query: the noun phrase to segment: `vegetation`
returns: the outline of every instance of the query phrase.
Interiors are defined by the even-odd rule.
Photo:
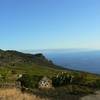
[[[89,75],[85,73],[80,73],[82,74],[76,73],[62,73],[56,76],[54,76],[51,78],[53,87],[54,87],[54,89],[58,91],[56,92],[54,90],[51,92],[54,92],[54,94],[57,93],[59,90],[67,93],[68,94],[73,94],[77,95],[88,94],[93,93],[95,90],[100,89],[100,78],[95,76],[93,77],[92,75],[91,77],[92,79],[91,80],[87,79],[91,76]],[[24,74],[26,75],[22,75],[24,76],[22,77],[18,80],[22,83],[22,87],[25,87],[30,89],[28,90],[33,90],[37,88],[38,90],[38,84],[41,79],[43,76],[38,76],[30,75]]]
[[[41,80],[42,76],[30,75],[25,74],[19,79],[17,80],[21,82],[21,86],[24,87],[30,88],[31,89],[38,88],[38,82]]]
[[[22,89],[24,89],[26,88],[33,93],[38,96],[42,96],[46,98],[51,97],[57,100],[57,98],[64,97],[67,95],[65,94],[72,95],[80,95],[78,97],[81,95],[85,95],[88,94],[93,93],[97,90],[100,89],[100,76],[98,75],[88,73],[84,72],[75,71],[67,69],[64,69],[60,67],[53,64],[52,61],[50,61],[47,59],[41,54],[34,54],[36,55],[29,54],[25,54],[20,52],[14,51],[6,51],[0,50],[0,83],[10,82],[14,82],[19,81],[21,82]],[[44,75],[45,76],[46,76],[52,80],[52,84],[54,88],[49,90],[42,90],[38,89],[38,83]],[[22,77],[19,77],[19,75],[22,75]],[[78,100],[77,98],[76,100]]]

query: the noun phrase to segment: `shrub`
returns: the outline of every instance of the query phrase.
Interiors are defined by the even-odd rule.
[[[37,88],[38,83],[42,77],[42,76],[31,75],[25,74],[19,79],[17,80],[21,82],[21,86],[23,87],[30,88],[30,89]]]
[[[57,76],[58,77],[53,77],[52,80],[52,82],[55,87],[60,86],[67,85],[68,84],[72,84],[72,81],[73,75],[65,73],[63,73]]]

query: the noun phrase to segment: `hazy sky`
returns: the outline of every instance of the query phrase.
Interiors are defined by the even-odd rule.
[[[0,0],[0,48],[3,49],[45,49],[70,48],[89,48],[100,49],[100,0]]]

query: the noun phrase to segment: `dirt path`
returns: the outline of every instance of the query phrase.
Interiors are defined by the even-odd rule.
[[[100,100],[100,91],[98,91],[93,95],[89,95],[81,98],[80,100]]]

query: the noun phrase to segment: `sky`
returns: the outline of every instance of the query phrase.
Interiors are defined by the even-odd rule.
[[[55,49],[80,48],[87,48],[100,49],[100,0],[0,0],[0,49],[6,49],[23,50],[36,49]]]

